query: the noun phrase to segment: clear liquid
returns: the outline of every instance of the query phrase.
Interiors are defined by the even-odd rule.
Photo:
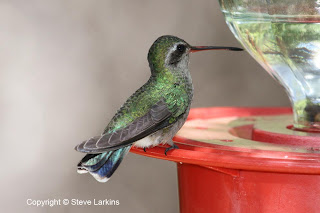
[[[296,127],[312,126],[316,128],[320,128],[320,20],[315,20],[314,18],[305,16],[303,18],[291,16],[274,16],[258,14],[232,14],[225,12],[226,20],[231,30],[236,37],[255,59],[277,80],[284,86],[289,95],[294,108]]]

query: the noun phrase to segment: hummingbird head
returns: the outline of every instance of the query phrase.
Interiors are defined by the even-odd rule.
[[[192,46],[183,40],[177,37],[169,35],[165,35],[160,37],[154,42],[149,50],[148,57],[149,65],[151,69],[152,75],[166,69],[173,70],[187,70],[189,62],[189,53],[201,51],[206,50],[225,50],[240,51],[244,49],[233,47],[206,46]]]
[[[157,73],[169,68],[170,70],[184,67],[187,68],[189,60],[189,50],[191,46],[183,40],[174,36],[166,35],[158,38],[153,44],[149,50],[148,57],[149,64],[152,73]]]

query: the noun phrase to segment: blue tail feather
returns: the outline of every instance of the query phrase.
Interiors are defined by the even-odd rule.
[[[78,172],[80,173],[89,172],[96,180],[100,182],[107,182],[114,172],[118,167],[122,161],[124,157],[129,151],[132,145],[128,145],[130,146],[120,148],[120,149],[115,150],[99,154],[89,154],[84,157],[78,165]]]

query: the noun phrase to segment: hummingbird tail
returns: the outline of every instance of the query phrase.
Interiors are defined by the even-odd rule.
[[[81,174],[89,172],[97,181],[102,182],[107,182],[118,167],[127,153],[128,153],[131,147],[131,145],[124,147],[114,150],[102,153],[96,154],[88,154],[79,162],[77,171]]]

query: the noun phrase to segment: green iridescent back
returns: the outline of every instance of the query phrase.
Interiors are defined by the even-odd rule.
[[[190,92],[192,85],[186,81],[186,77],[180,73],[172,70],[165,66],[165,60],[169,50],[175,43],[182,42],[188,45],[185,41],[173,36],[162,36],[155,41],[149,50],[148,57],[149,64],[151,71],[151,78],[127,100],[112,119],[103,133],[110,133],[127,126],[129,124],[138,118],[146,114],[154,104],[163,99],[164,99],[169,109],[173,114],[172,118],[170,120],[171,124],[175,122],[179,116],[185,112],[191,102]]]

